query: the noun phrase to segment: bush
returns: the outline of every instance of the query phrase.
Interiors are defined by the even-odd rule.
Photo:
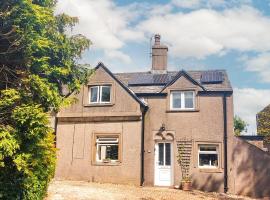
[[[70,17],[64,14],[54,15],[56,0],[6,0],[0,2],[0,120],[0,199],[38,200],[44,198],[48,184],[54,174],[56,158],[56,150],[54,146],[54,134],[52,129],[49,125],[48,113],[53,112],[57,112],[61,107],[69,105],[75,100],[70,97],[72,93],[77,92],[82,84],[86,82],[89,75],[89,70],[77,62],[84,50],[90,45],[90,41],[81,35],[66,35],[64,30],[68,27],[72,28],[78,20],[76,17]],[[65,94],[62,93],[62,88],[64,84],[69,91]]]

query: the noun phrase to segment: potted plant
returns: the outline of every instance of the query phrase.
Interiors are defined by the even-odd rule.
[[[182,174],[181,186],[182,190],[187,191],[191,191],[192,189],[192,185],[191,178],[189,174],[190,163],[191,155],[191,141],[185,141],[187,140],[179,142],[178,146],[178,150],[177,161],[181,168]]]
[[[191,191],[192,189],[191,179],[190,176],[186,176],[188,177],[183,177],[182,181],[181,182],[181,186],[183,191]]]

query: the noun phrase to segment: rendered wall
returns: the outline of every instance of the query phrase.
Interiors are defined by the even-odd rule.
[[[57,165],[55,177],[57,179],[79,180],[83,180],[99,182],[122,183],[139,185],[140,179],[140,148],[141,134],[140,136],[141,125],[141,121],[133,122],[116,122],[112,123],[108,122],[88,123],[73,123],[59,122],[57,129],[57,148],[59,149],[57,155]],[[122,162],[118,165],[97,165],[92,162],[93,133],[121,133],[122,139]]]
[[[70,107],[61,110],[61,112],[56,116],[61,117],[93,117],[104,116],[128,116],[141,115],[140,106],[138,102],[137,102],[103,69],[99,67],[95,72],[90,78],[88,84],[81,89],[79,93],[75,95],[77,102]],[[89,100],[88,87],[92,85],[101,85],[103,84],[111,84],[112,88],[111,89],[111,103],[102,106],[96,105],[90,105]]]
[[[58,120],[57,131],[57,144],[58,152],[56,173],[55,177],[59,179],[84,180],[102,182],[123,183],[139,185],[140,181],[140,166],[141,158],[140,154],[141,148],[141,112],[139,103],[100,66],[89,79],[88,85],[84,86],[78,94],[76,94],[77,102],[70,107],[62,110],[57,116]],[[92,153],[95,143],[93,140],[93,133],[120,133],[122,138],[122,162],[117,165],[97,165],[93,162]],[[111,84],[111,103],[104,105],[97,105],[89,104],[89,100],[88,87],[92,85],[101,85],[104,84]]]
[[[175,133],[175,138],[173,142],[174,152],[174,164],[173,168],[174,178],[174,185],[179,185],[182,177],[181,174],[181,170],[176,160],[177,154],[177,140],[186,139],[192,139],[193,141],[192,156],[190,170],[192,178],[192,183],[194,188],[209,191],[219,191],[223,192],[224,186],[223,184],[224,180],[224,152],[223,133],[224,135],[223,100],[223,93],[211,94],[207,94],[197,93],[196,102],[196,107],[195,111],[189,111],[171,112],[169,109],[169,95],[166,97],[144,97],[150,107],[146,115],[145,152],[145,185],[154,185],[154,135],[160,128],[163,122],[165,124],[166,130]],[[198,154],[197,147],[199,143],[206,143],[218,144],[220,148],[219,156],[220,168],[215,170],[198,169]],[[183,90],[184,89],[194,89],[196,92],[202,89],[192,83],[184,77],[179,77],[181,78],[166,90],[168,92],[173,89]],[[233,99],[230,95],[227,99],[227,112],[228,122],[227,126],[228,132],[228,140],[231,140],[233,133]],[[230,141],[228,145],[230,149],[232,145]]]
[[[235,177],[234,184],[235,182],[235,193],[238,194],[257,198],[266,197],[270,197],[270,154],[261,150],[261,149],[247,142],[240,138],[234,137],[234,146],[231,157],[233,164],[233,177]]]

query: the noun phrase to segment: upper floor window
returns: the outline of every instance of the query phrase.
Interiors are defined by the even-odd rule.
[[[111,86],[109,85],[101,85],[99,86],[91,86],[89,89],[89,97],[90,103],[110,103],[111,101]]]
[[[173,91],[171,92],[170,101],[170,105],[171,109],[175,110],[194,109],[195,107],[195,92],[193,91]]]

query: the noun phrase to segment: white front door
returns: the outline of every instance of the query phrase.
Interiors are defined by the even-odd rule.
[[[171,186],[172,184],[172,143],[166,142],[159,142],[155,144],[155,185],[160,186]]]

